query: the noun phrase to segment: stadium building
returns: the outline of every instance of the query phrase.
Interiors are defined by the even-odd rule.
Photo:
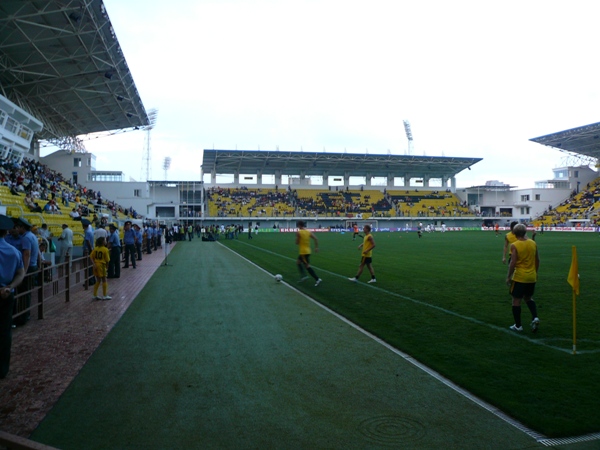
[[[6,2],[0,4],[0,50],[4,63],[0,75],[0,153],[3,159],[19,163],[23,157],[39,160],[41,147],[54,146],[57,151],[41,159],[43,163],[75,182],[102,193],[105,198],[134,209],[147,218],[167,223],[179,222],[244,223],[251,220],[269,228],[288,225],[301,217],[316,221],[317,227],[338,226],[357,220],[375,220],[386,228],[407,228],[419,222],[460,227],[479,227],[484,222],[505,224],[512,220],[532,222],[593,182],[598,173],[584,165],[554,169],[554,178],[536,184],[535,188],[519,189],[497,182],[465,188],[457,187],[457,176],[464,170],[471,170],[482,158],[428,157],[424,156],[270,151],[205,150],[199,179],[186,181],[135,181],[119,171],[97,171],[94,155],[86,151],[83,139],[91,133],[111,133],[150,129],[151,121],[138,92],[102,1],[93,0],[85,3],[46,1]],[[598,123],[531,140],[597,162]],[[576,214],[578,222],[593,220],[597,211],[593,208]]]

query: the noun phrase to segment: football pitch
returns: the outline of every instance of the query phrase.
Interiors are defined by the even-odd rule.
[[[522,309],[524,332],[516,333],[507,328],[513,324],[510,298],[505,281],[508,266],[502,264],[503,235],[496,237],[494,232],[464,231],[425,233],[420,240],[415,233],[373,233],[377,246],[373,253],[373,264],[377,279],[377,284],[366,284],[370,277],[366,268],[358,284],[347,280],[355,274],[360,260],[359,239],[353,242],[352,233],[317,233],[320,251],[311,255],[311,264],[323,282],[316,288],[312,279],[298,284],[299,275],[295,262],[297,254],[293,233],[260,233],[250,241],[244,233],[237,239],[219,241],[273,274],[283,274],[283,280],[398,349],[406,353],[527,426],[549,437],[576,436],[600,431],[600,417],[597,406],[600,395],[600,306],[596,295],[600,288],[600,278],[597,274],[600,238],[596,233],[570,233],[548,232],[536,235],[541,263],[535,297],[541,324],[536,335],[529,328],[530,314],[525,305]],[[567,281],[573,244],[577,247],[582,295],[577,300],[576,342],[577,354],[573,354],[573,313],[572,290]]]

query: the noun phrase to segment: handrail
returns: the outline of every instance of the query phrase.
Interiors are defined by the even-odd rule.
[[[17,436],[0,430],[0,444],[5,448],[13,450],[58,450],[57,448],[53,447],[33,441],[23,437]]]
[[[25,279],[17,289],[17,293],[15,296],[16,307],[13,316],[14,319],[36,308],[38,309],[38,319],[44,319],[44,305],[49,299],[64,293],[65,302],[69,302],[71,290],[82,282],[85,290],[89,288],[92,275],[90,270],[91,266],[90,259],[86,253],[83,257],[71,260],[68,254],[64,262],[47,267],[40,267],[35,271],[25,275],[34,281],[33,286],[29,289],[25,289],[28,285]],[[32,301],[28,306],[20,304],[19,300],[30,294],[33,300],[33,294],[37,294],[37,305]],[[57,278],[49,282],[45,281],[44,273],[57,268]]]

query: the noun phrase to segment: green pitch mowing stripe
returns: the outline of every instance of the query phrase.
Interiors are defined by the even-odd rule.
[[[401,357],[408,362],[455,391],[464,397],[490,412],[509,424],[522,431],[538,441],[546,440],[545,436],[530,429],[502,412],[498,409],[478,398],[471,393],[467,391],[418,361],[414,358],[390,345],[386,342],[337,313],[307,295],[302,293],[289,283],[285,283],[288,287],[304,296],[308,300],[326,311],[384,347]],[[270,273],[238,254],[242,258],[259,269],[270,275]],[[368,288],[375,288],[372,285]]]
[[[572,341],[566,338],[564,339],[551,338],[545,339],[534,339],[525,334],[517,333],[507,328],[484,322],[473,317],[461,314],[448,309],[444,308],[381,288],[374,284],[366,284],[364,287],[371,290],[408,301],[420,306],[434,309],[446,314],[454,316],[477,325],[485,326],[497,331],[504,333],[514,338],[526,340],[533,344],[547,347],[551,349],[570,354],[571,354],[573,349],[569,348]],[[313,266],[320,273],[325,273],[333,277],[346,281],[348,277],[344,275]],[[286,257],[269,250],[254,247],[259,251],[265,252],[274,256],[287,260],[291,263],[295,262],[295,258]],[[600,348],[586,350],[580,350],[578,354],[600,353]],[[563,347],[552,345],[549,342],[555,342],[559,340],[563,341],[567,345]],[[579,342],[588,342],[594,344],[599,342],[585,339]],[[241,245],[250,245],[242,242]],[[307,284],[311,284],[309,280]]]
[[[491,445],[501,448],[535,448],[534,440],[426,374],[399,356],[330,314],[218,244],[198,241],[176,245],[168,260],[172,266],[160,268],[32,436],[34,440],[63,449],[268,448],[433,448],[482,449]]]
[[[375,233],[376,246],[373,262],[377,278],[376,285],[365,284],[369,277],[365,272],[360,283],[352,283],[344,279],[356,273],[360,255],[356,242],[346,235],[317,232],[320,252],[311,255],[311,263],[323,281],[317,288],[310,284],[297,284],[298,289],[398,349],[416,358],[422,363],[534,430],[552,438],[584,435],[598,432],[597,399],[600,394],[600,361],[597,357],[600,346],[600,302],[595,301],[595,293],[600,291],[600,279],[597,275],[598,234],[548,233],[537,237],[541,263],[535,297],[542,325],[536,335],[528,330],[529,312],[524,306],[522,316],[527,329],[521,334],[508,333],[508,328],[513,322],[508,289],[505,284],[507,266],[501,263],[503,238],[484,232],[439,233],[426,235],[420,239],[413,233]],[[221,242],[272,273],[280,273],[293,284],[299,277],[294,260],[297,254],[293,233],[265,233],[249,242],[244,239]],[[566,279],[569,270],[572,245],[577,245],[582,294],[578,302],[578,355],[571,355],[572,322],[571,291]]]

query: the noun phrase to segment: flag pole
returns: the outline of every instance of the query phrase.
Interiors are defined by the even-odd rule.
[[[580,293],[579,274],[578,266],[577,253],[576,246],[572,245],[572,258],[571,265],[567,279],[568,283],[571,285],[573,293],[572,307],[573,311],[573,354],[576,355],[576,296]]]
[[[573,311],[573,354],[574,356],[576,353],[576,301],[576,293],[574,289],[573,291],[573,299],[572,303]]]

